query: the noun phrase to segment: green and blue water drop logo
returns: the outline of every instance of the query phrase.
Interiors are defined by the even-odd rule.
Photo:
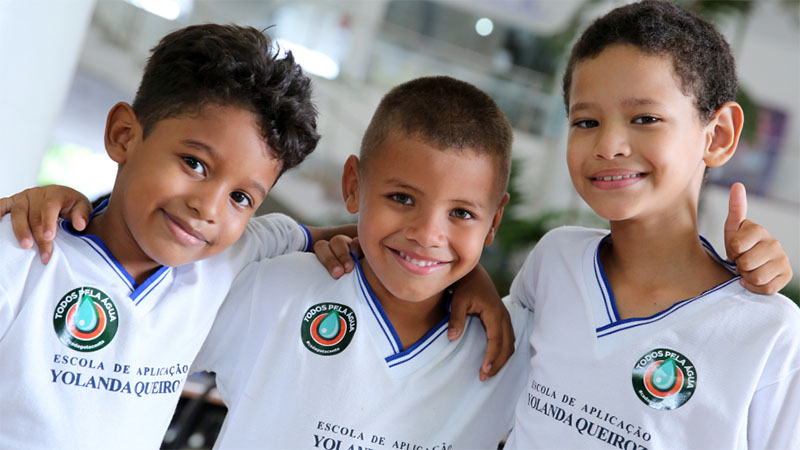
[[[110,297],[102,291],[96,288],[84,286],[71,290],[61,298],[57,304],[53,314],[53,322],[56,334],[62,342],[70,348],[83,352],[90,352],[98,350],[109,344],[116,334],[118,327],[118,312],[116,306]]]
[[[348,306],[342,304],[329,302],[314,305],[307,309],[301,322],[301,339],[306,348],[314,353],[322,355],[334,355],[344,350],[349,344],[356,330],[357,319],[354,311]]]
[[[696,389],[697,379],[696,369],[689,359],[680,353],[670,349],[659,348],[647,352],[638,359],[633,369],[632,378],[634,392],[641,401],[652,408],[662,410],[671,410],[680,407],[690,399]]]

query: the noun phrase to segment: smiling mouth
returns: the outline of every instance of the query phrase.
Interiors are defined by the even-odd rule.
[[[590,177],[590,181],[615,181],[625,179],[640,178],[646,175],[642,173],[636,173],[638,174],[620,175],[613,176],[595,177]]]
[[[411,257],[407,255],[401,251],[397,251],[401,258],[417,266],[422,267],[429,267],[441,264],[443,264],[443,262],[431,260],[419,260]]]
[[[179,243],[188,246],[194,246],[208,244],[208,241],[198,232],[192,229],[185,223],[175,218],[165,211],[162,210],[166,220],[168,228]]]

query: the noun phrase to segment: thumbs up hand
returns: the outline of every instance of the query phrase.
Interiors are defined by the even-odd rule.
[[[737,272],[742,276],[741,284],[752,292],[762,294],[771,294],[777,292],[788,284],[792,277],[792,271],[789,260],[780,243],[763,227],[747,219],[747,202],[745,188],[741,183],[734,183],[730,190],[729,208],[728,215],[724,226],[725,246],[728,260],[737,264]]]

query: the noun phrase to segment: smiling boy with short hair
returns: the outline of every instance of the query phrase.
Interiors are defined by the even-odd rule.
[[[364,255],[355,271],[333,281],[314,259],[298,253],[248,266],[237,279],[229,295],[239,306],[226,302],[193,368],[217,372],[217,385],[229,410],[217,446],[224,448],[309,448],[336,445],[346,448],[494,448],[509,431],[512,415],[511,401],[519,394],[526,366],[527,312],[519,305],[508,304],[519,346],[516,353],[496,376],[483,383],[473,375],[473,368],[481,362],[486,340],[484,329],[474,318],[468,320],[462,337],[457,342],[446,339],[451,285],[475,268],[484,246],[492,242],[506,203],[512,136],[507,119],[490,97],[470,84],[447,77],[427,77],[406,82],[390,91],[379,104],[362,142],[361,157],[351,156],[345,164],[342,185],[347,210],[359,214],[358,235]]]
[[[800,438],[800,310],[782,295],[757,296],[739,285],[735,265],[721,259],[697,231],[697,203],[705,169],[722,166],[735,152],[743,122],[742,108],[735,102],[736,78],[733,57],[723,37],[708,22],[667,1],[642,1],[615,9],[591,24],[574,46],[564,79],[564,97],[570,124],[566,159],[575,189],[593,210],[610,222],[610,231],[570,227],[553,230],[539,242],[511,286],[511,297],[531,307],[536,317],[530,339],[532,357],[529,381],[517,404],[515,425],[507,448],[794,448]]]

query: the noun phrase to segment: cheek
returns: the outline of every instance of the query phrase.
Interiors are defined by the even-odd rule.
[[[245,215],[242,215],[237,217],[224,219],[225,226],[220,228],[222,231],[217,242],[219,249],[218,251],[223,250],[237,241],[241,236],[244,231],[249,220],[252,216],[252,213],[245,218],[241,217]]]
[[[489,226],[476,227],[456,232],[451,235],[453,238],[451,242],[461,243],[455,247],[455,251],[464,262],[477,262],[481,255],[484,247],[483,244],[487,235]]]
[[[569,172],[571,174],[578,173],[581,162],[581,158],[578,151],[569,141],[566,154],[566,160]]]

